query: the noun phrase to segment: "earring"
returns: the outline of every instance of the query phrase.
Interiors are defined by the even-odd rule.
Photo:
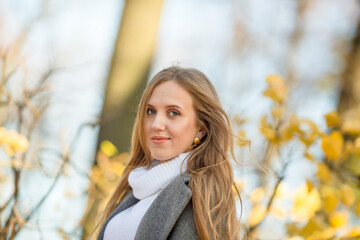
[[[194,140],[194,144],[195,146],[199,145],[201,141],[200,138],[196,137]]]
[[[200,138],[196,137],[193,142],[193,145],[192,145],[185,150],[184,152],[186,152],[191,149],[195,147],[200,144],[201,140]]]

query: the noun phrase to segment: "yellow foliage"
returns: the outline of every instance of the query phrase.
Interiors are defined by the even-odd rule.
[[[293,137],[293,133],[290,127],[282,126],[281,128],[280,126],[279,132],[279,136],[280,142],[285,142],[289,140]]]
[[[124,170],[126,162],[125,159],[128,159],[128,153],[123,153],[114,158],[110,158],[101,151],[99,151],[97,155],[97,161],[98,165],[94,166],[91,173],[91,179],[92,183],[96,185],[105,195],[109,196],[116,186]]]
[[[320,180],[321,181],[327,183],[331,182],[330,181],[330,177],[331,177],[329,168],[328,168],[326,164],[320,162],[318,163],[317,164],[318,170],[316,174]]]
[[[360,175],[360,156],[355,155],[357,154],[353,154],[349,156],[347,160],[346,160],[344,165],[346,169],[350,171],[352,174],[356,175]]]
[[[276,218],[282,220],[286,219],[287,215],[287,211],[283,208],[279,207],[273,207],[270,209],[270,213]]]
[[[238,135],[237,142],[236,142],[238,146],[245,146],[249,145],[250,142],[251,141],[246,138],[246,134],[244,130],[239,130]]]
[[[360,148],[360,137],[358,137],[354,142],[354,144],[356,148]]]
[[[355,201],[355,193],[353,189],[353,188],[346,184],[343,184],[340,189],[341,197],[342,202],[346,205],[350,207],[352,207]]]
[[[119,177],[122,175],[125,168],[125,165],[121,163],[116,161],[112,161],[111,164],[112,170],[114,173],[115,174]]]
[[[342,115],[341,131],[346,134],[355,135],[360,135],[360,107],[356,108],[354,108],[347,111],[343,114]]]
[[[326,231],[328,228],[327,223],[321,218],[315,215],[315,216],[310,219],[309,220],[305,225],[301,224],[297,225],[294,223],[287,224],[287,232],[291,235],[298,235],[304,238],[301,239],[309,239],[318,240],[323,238],[314,239],[313,236],[319,236],[327,234]]]
[[[276,106],[272,108],[272,115],[274,119],[280,120],[283,114],[284,110],[284,108],[280,106]]]
[[[358,237],[357,240],[359,240],[360,239],[359,235],[360,237],[360,226],[357,226],[353,227],[350,231],[346,233],[345,237]]]
[[[270,97],[273,100],[279,102],[283,102],[286,98],[288,90],[284,80],[283,79],[283,78],[278,75],[274,74],[270,75],[269,75],[266,80],[268,84],[268,88],[263,92],[264,96]]]
[[[306,179],[306,183],[308,192],[311,192],[314,188],[314,186],[312,182],[308,179]]]
[[[327,228],[327,229],[320,231],[315,231],[315,232],[310,235],[312,236],[307,237],[306,240],[312,240],[329,239],[333,239],[335,235],[335,230],[331,228]]]
[[[234,185],[232,186],[233,192],[235,195],[236,197],[237,195],[237,191],[238,189],[239,191],[243,188],[244,184],[242,179],[236,179],[235,182],[235,186]],[[237,190],[236,191],[235,187],[236,185]]]
[[[347,224],[348,222],[348,216],[347,212],[343,211],[341,211],[332,213],[331,214],[329,218],[329,221],[332,227],[337,228],[341,227]]]
[[[261,120],[260,131],[265,137],[271,141],[275,141],[276,139],[276,133],[275,131],[270,124],[268,124],[266,115],[265,117],[264,115]]]
[[[316,140],[318,136],[322,134],[320,130],[319,130],[317,126],[313,121],[306,119],[302,119],[300,122],[303,124],[307,124],[304,126],[308,127],[308,130],[306,131],[299,130],[301,134],[300,136],[300,140],[307,146],[308,146],[312,145],[315,140]]]
[[[0,127],[0,145],[4,145],[3,146],[8,156],[13,156],[15,150],[16,151],[21,152],[25,152],[28,148],[29,147],[29,143],[26,137],[13,130],[8,130],[2,127]]]
[[[307,152],[303,155],[309,160],[312,161],[314,161],[314,156],[311,154]]]
[[[324,116],[326,120],[327,126],[330,127],[335,127],[339,125],[340,121],[340,119],[338,113],[335,111],[333,111],[329,113]]]
[[[118,154],[118,150],[115,145],[111,142],[107,140],[103,141],[102,141],[100,145],[100,150],[109,157],[112,157]]]
[[[234,124],[238,126],[240,126],[247,122],[247,119],[242,117],[238,115],[235,115],[234,119],[233,120]]]
[[[7,145],[5,145],[4,148],[6,154],[11,157],[13,156],[15,151],[14,150],[13,148]]]
[[[274,196],[278,199],[284,198],[288,195],[289,191],[288,187],[287,186],[284,182],[281,182],[279,186],[277,188]]]
[[[294,196],[294,200],[292,209],[291,213],[291,217],[296,221],[306,221],[313,217],[316,211],[318,211],[321,207],[321,201],[320,196],[318,191],[315,187],[309,192],[306,185],[302,185],[299,189],[298,188]]]
[[[259,187],[253,191],[250,195],[251,196],[249,196],[252,202],[254,203],[258,203],[262,201],[264,199],[265,195],[265,191],[263,187]]]
[[[338,190],[332,187],[326,186],[324,186],[321,190],[321,194],[323,198],[324,209],[329,213],[333,211],[337,208],[339,201],[339,195]]]
[[[321,145],[324,153],[327,158],[334,161],[339,161],[341,156],[344,143],[343,137],[342,136],[340,132],[336,131],[332,131],[331,134],[322,138],[322,143]]]
[[[301,133],[303,132],[301,131],[299,125],[300,127],[300,121],[296,115],[291,115],[289,122],[289,128],[292,130],[290,131]]]
[[[350,140],[346,140],[344,146],[344,150],[342,156],[343,154],[343,159],[347,159],[350,155],[354,153],[356,148],[355,149],[354,143]]]
[[[262,205],[256,205],[252,210],[250,216],[249,221],[248,221],[250,226],[252,226],[256,225],[262,221],[266,214],[266,207]]]
[[[356,206],[356,213],[359,218],[360,216],[360,200],[359,200]]]

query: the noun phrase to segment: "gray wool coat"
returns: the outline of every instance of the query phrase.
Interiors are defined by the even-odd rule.
[[[188,185],[189,181],[189,177],[178,176],[161,191],[149,208],[141,221],[134,240],[163,240],[167,239],[176,240],[187,240],[198,239],[194,222],[192,202],[191,201],[192,193]],[[132,191],[130,191],[106,220],[98,236],[97,240],[103,240],[105,228],[108,223],[115,215],[138,202],[139,200],[135,198]]]

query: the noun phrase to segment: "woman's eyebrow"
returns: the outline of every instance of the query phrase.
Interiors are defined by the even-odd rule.
[[[169,108],[177,108],[183,110],[180,106],[176,105],[167,105],[164,107]],[[147,107],[151,107],[154,108],[156,107],[150,104],[147,104]]]
[[[176,105],[168,105],[165,107],[170,108],[177,108],[182,110],[182,108],[180,106]]]

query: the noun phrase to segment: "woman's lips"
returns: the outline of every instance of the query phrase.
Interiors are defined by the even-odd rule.
[[[155,144],[161,144],[167,142],[170,138],[158,136],[155,136],[151,138],[152,142]]]

